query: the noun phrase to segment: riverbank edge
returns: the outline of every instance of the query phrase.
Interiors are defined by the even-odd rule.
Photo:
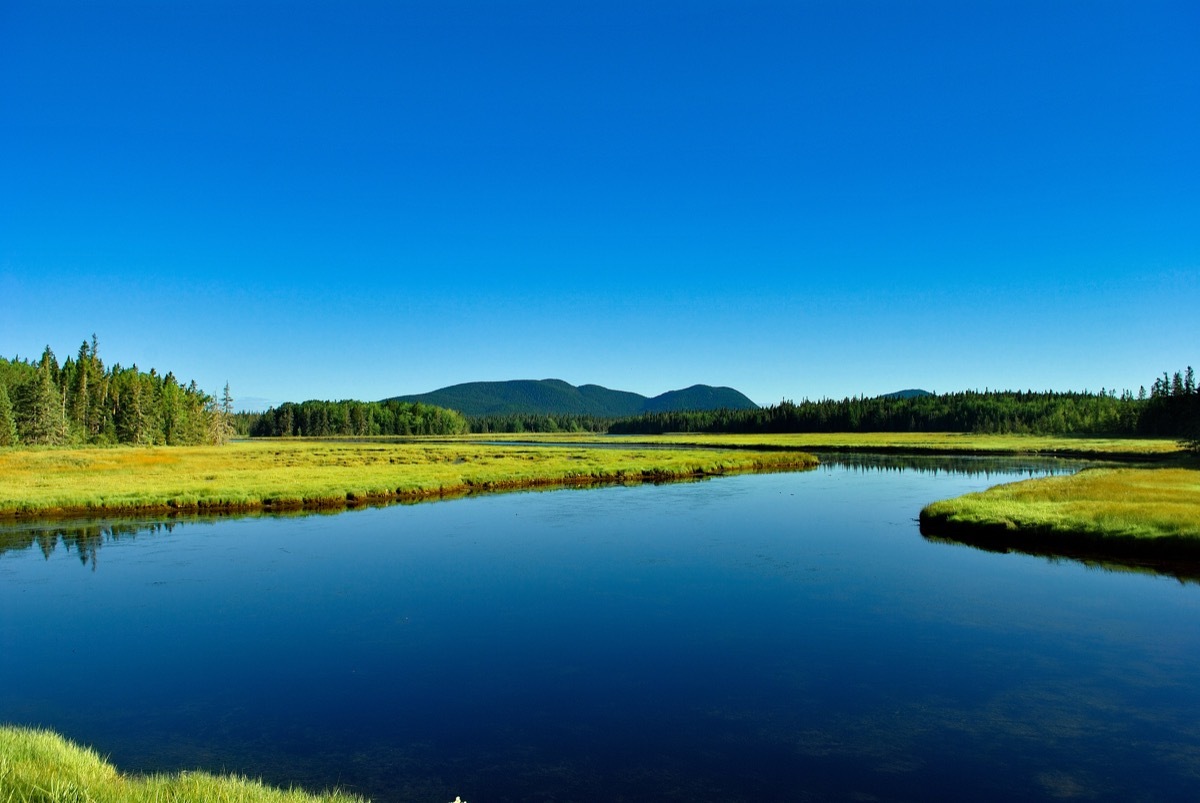
[[[956,521],[953,512],[939,512],[929,510],[938,502],[926,507],[919,514],[918,521],[921,535],[930,540],[961,544],[992,552],[1005,553],[1013,552],[1049,558],[1065,558],[1088,562],[1118,561],[1122,563],[1152,567],[1179,561],[1195,562],[1200,559],[1200,536],[1166,535],[1151,538],[1108,532],[1099,527],[1090,530],[1082,527],[1066,529],[1052,526],[999,520],[972,522]]]
[[[684,471],[655,470],[629,470],[507,479],[472,481],[421,488],[406,488],[393,491],[369,491],[347,490],[341,495],[305,496],[289,496],[286,491],[265,498],[234,502],[201,499],[193,502],[157,499],[135,504],[38,507],[0,511],[0,522],[20,522],[28,520],[65,520],[115,515],[139,515],[158,516],[295,512],[299,511],[326,512],[364,507],[459,498],[487,493],[667,483],[693,481],[731,475],[812,470],[820,464],[816,456],[796,452],[795,459],[768,463],[757,461],[715,469],[697,468]]]
[[[148,803],[161,800],[234,800],[244,803],[367,803],[362,797],[335,790],[315,794],[297,788],[283,789],[237,775],[216,775],[204,772],[185,772],[142,776],[122,773],[92,748],[80,745],[52,730],[0,724],[0,799],[8,801],[46,801],[50,803],[84,800],[96,803]]]
[[[959,543],[994,552],[1018,552],[1046,557],[1062,557],[1088,561],[1117,561],[1127,564],[1153,565],[1186,563],[1192,575],[1200,570],[1200,523],[1191,512],[1197,509],[1197,488],[1200,484],[1200,461],[1190,456],[1165,464],[1159,462],[1110,470],[1087,470],[1065,477],[1002,483],[984,491],[929,503],[921,510],[918,520],[921,533],[927,538]],[[1069,521],[1055,521],[1054,506],[1060,506]],[[1157,516],[1139,516],[1139,509],[1153,509]],[[1109,508],[1105,504],[1108,499],[1118,500],[1121,507]],[[1080,501],[1089,506],[1082,517],[1078,508]],[[1002,511],[988,508],[1003,503]],[[1070,506],[1076,506],[1075,514],[1066,513]],[[1096,489],[1097,482],[1108,484]]]

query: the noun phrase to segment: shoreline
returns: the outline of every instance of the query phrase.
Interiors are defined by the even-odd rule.
[[[584,445],[570,449],[427,442],[412,444],[292,442],[239,443],[221,447],[167,447],[28,451],[0,454],[0,522],[124,515],[171,515],[338,510],[387,504],[462,497],[478,493],[698,480],[737,473],[809,470],[819,465],[816,456],[794,451],[752,453],[712,448],[683,450],[589,449]]]
[[[1045,477],[997,485],[983,491],[931,503],[920,511],[919,522],[922,535],[1000,552],[1017,551],[1029,554],[1089,560],[1115,559],[1124,562],[1189,562],[1195,565],[1200,558],[1200,473],[1194,460],[1181,460],[1172,465],[1145,467],[1091,468],[1069,475]]]
[[[460,499],[485,494],[543,490],[574,489],[699,481],[726,476],[804,471],[816,468],[816,463],[799,462],[710,470],[699,469],[689,472],[620,472],[616,474],[580,477],[556,477],[510,481],[497,480],[420,490],[406,490],[388,493],[348,491],[344,497],[322,497],[306,498],[282,497],[250,502],[196,502],[192,503],[152,502],[144,504],[109,506],[81,506],[33,509],[16,512],[0,510],[0,524],[33,521],[66,521],[112,515],[154,516],[242,514],[246,513],[331,512],[397,504],[414,504],[427,501]]]

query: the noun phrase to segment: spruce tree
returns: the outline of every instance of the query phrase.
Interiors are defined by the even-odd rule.
[[[0,447],[11,447],[19,444],[17,430],[12,405],[5,385],[0,382]]]
[[[24,439],[30,443],[41,445],[60,445],[65,439],[65,401],[54,379],[58,369],[52,350],[47,346],[40,361],[33,387],[25,425]]]
[[[75,373],[72,382],[70,408],[72,422],[87,436],[91,434],[88,427],[88,417],[90,405],[91,362],[87,340],[81,346],[75,366]]]

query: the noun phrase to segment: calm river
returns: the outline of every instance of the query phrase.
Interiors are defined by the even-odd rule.
[[[738,476],[696,483],[511,494],[293,518],[234,518],[80,533],[6,528],[0,535],[0,722],[46,726],[96,748],[122,770],[224,770],[315,789],[336,785],[382,801],[689,800],[1192,800],[1200,783],[1200,586],[1176,580],[926,541],[914,520],[924,503],[1046,470],[1050,464],[868,460],[800,473]]]

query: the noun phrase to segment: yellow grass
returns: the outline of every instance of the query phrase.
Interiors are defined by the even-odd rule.
[[[361,798],[337,792],[314,795],[298,790],[285,790],[269,787],[258,781],[236,776],[218,776],[200,772],[135,776],[122,774],[92,749],[77,745],[50,731],[2,726],[0,730],[0,802],[13,803],[363,803]]]
[[[0,515],[79,514],[119,510],[161,511],[339,506],[387,499],[459,494],[477,490],[526,487],[564,483],[629,482],[703,476],[742,471],[812,467],[816,460],[807,454],[704,449],[670,450],[637,448],[537,447],[434,440],[404,443],[288,440],[239,442],[217,447],[90,448],[0,451]]]
[[[1047,547],[1054,545],[1057,536],[1083,536],[1093,539],[1143,540],[1165,539],[1200,545],[1200,470],[1181,467],[1155,468],[1101,468],[1085,470],[1074,475],[1041,478],[998,486],[983,492],[931,504],[922,513],[923,529],[960,533],[974,529],[998,533],[1039,533]]]

